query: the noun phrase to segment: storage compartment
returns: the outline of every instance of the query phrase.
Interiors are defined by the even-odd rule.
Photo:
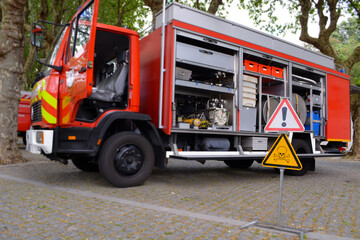
[[[200,148],[201,146],[202,150],[209,151],[228,151],[230,148],[230,143],[229,139],[223,138],[203,138],[201,141]]]
[[[181,80],[190,80],[192,73],[192,71],[190,70],[178,67],[176,67],[175,72],[175,78]]]
[[[250,88],[257,89],[257,84],[252,82],[244,81],[243,82],[243,88]]]
[[[319,112],[315,111],[313,113],[313,128],[314,134],[315,136],[319,136],[320,132],[320,126],[321,124]],[[305,130],[311,130],[310,121],[310,114],[308,111],[307,115],[307,119],[304,126],[305,126]]]
[[[256,123],[257,109],[252,107],[245,107],[239,110],[239,130],[248,131],[252,131],[253,133],[256,129]],[[255,103],[256,105],[256,101],[255,99]]]
[[[225,96],[221,98],[221,94],[208,94],[204,93],[202,94],[194,95],[197,93],[190,91],[187,89],[181,89],[177,88],[177,92],[182,94],[175,94],[176,117],[176,126],[178,127],[182,126],[181,123],[188,123],[191,129],[223,130],[232,130],[233,106],[233,102],[232,98]],[[184,95],[186,91],[187,95]],[[213,95],[212,99],[211,95]]]
[[[260,65],[256,62],[247,60],[244,60],[245,70],[251,71],[254,72],[258,72],[258,65]]]
[[[244,74],[243,76],[243,80],[244,82],[248,82],[257,84],[258,83],[258,79],[257,77],[249,76],[251,75],[246,75]],[[256,85],[255,86],[256,88]]]
[[[241,99],[243,100],[243,106],[246,107],[252,107],[252,108],[256,107],[256,98],[245,98]]]
[[[266,75],[271,75],[271,67],[266,65],[259,64],[259,70],[258,68],[259,73]]]
[[[193,64],[200,66],[207,67],[223,71],[234,72],[234,56],[221,53],[216,51],[203,48],[187,44],[181,42],[177,42],[176,47],[176,57],[177,61],[186,63]]]
[[[251,93],[243,91],[243,98],[251,99],[255,99],[256,101],[256,93]]]
[[[322,104],[321,97],[320,95],[313,95],[313,104],[317,105],[321,105]]]
[[[272,66],[271,68],[272,74],[272,76],[280,78],[283,78],[283,69],[276,67]]]
[[[267,138],[259,137],[243,137],[242,140],[242,147],[244,150],[253,151],[266,151],[267,149]]]
[[[256,105],[257,85],[258,79],[259,78],[248,75],[243,74],[243,83],[242,94],[243,106],[250,107],[255,107]]]
[[[257,90],[256,88],[247,87],[243,87],[243,91],[244,93],[248,93],[255,94],[256,96]]]
[[[262,118],[263,123],[267,123],[268,122],[270,118],[273,114],[278,106],[280,102],[280,99],[277,97],[272,97],[266,96],[266,98],[263,98],[262,115],[263,120]]]

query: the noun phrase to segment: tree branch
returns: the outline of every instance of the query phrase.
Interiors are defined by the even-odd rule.
[[[358,62],[360,62],[360,46],[357,46],[352,52],[350,56],[344,61],[344,65],[348,73],[350,73],[350,71],[354,65]]]
[[[357,13],[357,14],[360,19],[360,6],[357,6],[353,0],[348,0],[348,1],[350,4],[354,9]]]
[[[317,39],[310,36],[308,32],[308,27],[309,15],[311,8],[311,1],[309,0],[302,0],[304,1],[300,1],[301,14],[299,17],[299,19],[301,27],[300,40],[308,43],[313,45],[315,44]]]
[[[324,9],[324,0],[319,0],[315,5],[316,8],[319,16],[319,25],[320,29],[319,36],[323,34],[326,28],[327,20],[328,22],[328,17],[324,15],[323,11]]]
[[[221,0],[211,0],[210,5],[207,11],[207,12],[212,14],[216,14],[216,12],[217,12],[220,5],[223,5],[223,1]]]

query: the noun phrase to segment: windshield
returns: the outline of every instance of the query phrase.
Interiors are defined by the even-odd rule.
[[[45,61],[45,63],[52,65],[54,65],[55,60],[61,43],[65,33],[67,27],[63,27],[58,33],[54,41],[50,51]],[[50,67],[43,65],[42,70],[42,72],[45,72],[51,69]]]

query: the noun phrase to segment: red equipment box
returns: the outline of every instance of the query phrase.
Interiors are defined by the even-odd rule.
[[[267,75],[271,75],[271,67],[266,65],[259,64],[259,65],[258,69],[259,73]]]
[[[275,67],[271,67],[272,75],[272,76],[280,78],[283,78],[283,69],[281,68]]]
[[[247,60],[244,60],[245,67],[245,71],[246,70],[254,72],[258,72],[258,66],[259,64],[255,62]]]

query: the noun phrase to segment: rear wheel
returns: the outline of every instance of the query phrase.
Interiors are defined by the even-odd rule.
[[[98,164],[93,162],[92,159],[76,158],[75,158],[71,160],[75,166],[76,167],[81,170],[85,172],[98,172],[99,170]]]
[[[311,165],[314,160],[313,158],[301,158],[300,161],[302,165],[302,169],[300,170],[286,170],[285,173],[289,175],[298,176],[302,176],[306,174],[310,169]],[[292,143],[292,145],[294,149],[297,154],[304,153],[311,153],[311,149],[308,143],[305,141],[301,139],[294,139]]]
[[[104,144],[100,152],[99,159],[99,169],[101,174],[108,182],[117,187],[129,187],[141,185],[151,174],[155,160],[153,147],[150,143],[144,136],[131,132],[121,132],[123,133],[118,133],[109,138]]]
[[[27,145],[26,134],[25,134],[23,135],[22,136],[22,140],[24,145],[26,146]]]
[[[246,169],[250,167],[253,164],[254,160],[225,160],[224,163],[228,166],[232,168],[242,169]]]

